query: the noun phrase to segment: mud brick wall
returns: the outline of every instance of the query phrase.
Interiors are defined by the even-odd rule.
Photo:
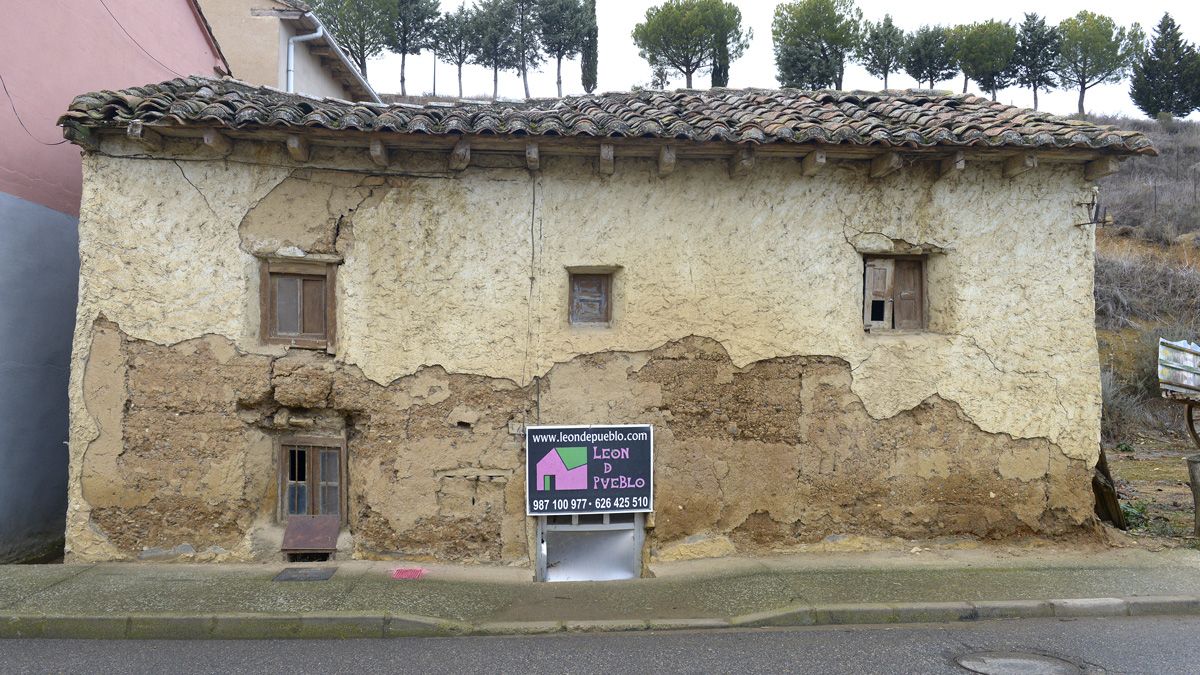
[[[940,181],[934,168],[918,166],[872,181],[861,164],[837,163],[814,178],[800,178],[792,161],[762,160],[749,177],[730,179],[722,162],[686,161],[667,179],[656,178],[652,161],[623,160],[612,177],[600,177],[586,160],[546,156],[538,173],[519,168],[519,158],[480,155],[465,172],[447,172],[444,157],[414,155],[384,171],[358,153],[322,147],[303,168],[274,146],[239,141],[227,159],[208,159],[170,138],[154,156],[115,139],[85,157],[85,191],[81,220],[81,294],[72,373],[71,476],[68,542],[74,560],[137,559],[186,550],[191,559],[274,559],[279,545],[276,444],[291,433],[346,438],[349,549],[355,556],[528,563],[531,524],[524,514],[522,424],[654,423],[656,507],[649,545],[661,551],[698,534],[722,537],[749,553],[849,532],[880,537],[1070,535],[1092,528],[1090,471],[1097,454],[1099,391],[1091,301],[1092,236],[1081,167],[1049,164],[1010,180],[987,162]],[[263,344],[258,335],[262,255],[338,255],[337,343],[330,353]],[[929,331],[888,335],[863,334],[861,315],[863,254],[928,251]],[[572,327],[566,320],[567,267],[615,267],[613,324],[605,329]]]

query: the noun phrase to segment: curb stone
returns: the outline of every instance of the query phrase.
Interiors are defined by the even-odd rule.
[[[0,615],[0,638],[139,639],[202,639],[359,638],[482,635],[531,635],[567,632],[613,632],[828,625],[922,623],[951,623],[992,619],[1065,618],[1167,615],[1200,615],[1200,596],[1144,596],[1123,598],[1087,598],[1040,600],[792,605],[780,609],[726,618],[483,622],[475,625],[424,616],[345,612],[321,614],[212,614],[206,615],[158,614],[79,616],[28,614]]]

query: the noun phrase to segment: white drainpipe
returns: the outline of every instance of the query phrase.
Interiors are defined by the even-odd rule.
[[[287,62],[286,91],[290,93],[294,92],[295,43],[315,40],[324,36],[324,26],[310,13],[305,15],[317,24],[317,30],[313,33],[309,34],[292,36],[288,39]]]

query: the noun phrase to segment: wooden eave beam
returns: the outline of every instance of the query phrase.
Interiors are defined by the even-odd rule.
[[[449,168],[454,171],[460,171],[465,170],[470,163],[471,153],[471,147],[469,142],[465,139],[459,139],[451,151],[448,162]]]
[[[754,167],[755,163],[755,147],[751,145],[740,146],[731,159],[730,158],[729,171],[730,177],[740,177],[748,175]]]
[[[1120,170],[1119,161],[1116,157],[1106,157],[1090,161],[1085,164],[1085,179],[1088,181],[1095,181],[1115,173]]]
[[[801,163],[802,168],[801,172],[804,177],[812,177],[825,168],[827,161],[826,151],[822,149],[815,149],[804,156]]]
[[[615,170],[614,149],[612,143],[601,143],[599,149],[599,173],[603,175],[612,176]]]
[[[129,123],[126,130],[127,137],[134,140],[150,149],[159,150],[162,148],[162,136],[156,131],[146,127],[144,123],[140,120],[134,120]]]
[[[301,162],[305,162],[309,161],[311,155],[309,141],[304,137],[297,134],[287,136],[286,145],[289,154],[294,161]]]
[[[657,168],[658,177],[664,177],[669,175],[674,172],[676,165],[676,154],[674,145],[667,145],[661,146],[658,157]]]
[[[965,152],[961,151],[956,151],[940,160],[939,167],[939,177],[944,178],[965,170]]]
[[[904,166],[904,160],[897,152],[888,152],[877,156],[871,160],[869,176],[874,179],[882,178],[900,169]]]
[[[1019,154],[1010,156],[1005,159],[1003,165],[1003,174],[1005,178],[1013,178],[1034,169],[1038,166],[1038,156],[1033,153],[1021,153]]]
[[[213,128],[209,128],[204,130],[202,138],[205,146],[213,150],[220,156],[228,156],[232,151],[232,142],[224,133]]]
[[[369,151],[369,155],[372,162],[378,166],[385,168],[389,165],[389,152],[387,148],[380,139],[376,138],[370,140]]]

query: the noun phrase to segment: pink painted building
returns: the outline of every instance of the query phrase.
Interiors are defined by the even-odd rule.
[[[82,184],[79,148],[64,142],[55,122],[78,92],[116,89],[188,75],[228,75],[229,68],[194,0],[40,0],[6,3],[0,47],[0,183],[0,338],[7,350],[0,364],[0,519],[0,562],[52,557],[63,536],[66,493],[67,383],[78,269],[77,224]]]

